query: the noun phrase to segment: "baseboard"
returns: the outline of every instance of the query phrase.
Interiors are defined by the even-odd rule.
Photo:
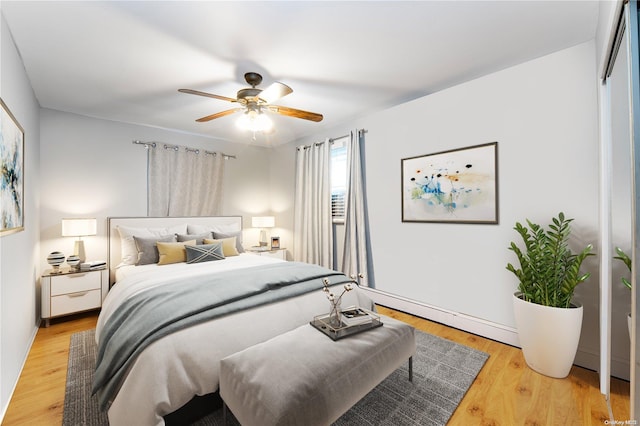
[[[39,327],[35,327],[33,331],[22,362],[17,378],[13,384],[11,391],[9,394],[5,404],[4,403],[0,412],[0,424],[2,424],[7,411],[17,386],[19,380],[23,371],[30,352],[31,348],[36,337],[39,329]]]
[[[621,359],[616,357],[611,358],[610,370],[611,376],[628,381],[630,381],[630,360]]]
[[[516,347],[520,347],[518,336],[516,329],[479,318],[441,308],[375,289],[367,288],[361,288],[375,303],[455,328]],[[578,348],[574,364],[595,371],[599,371],[599,355],[583,349]],[[629,364],[623,360],[612,359],[611,366],[611,372],[613,376],[629,380]]]
[[[361,288],[375,303],[385,306],[449,326],[494,340],[514,346],[519,347],[519,342],[517,332],[514,327],[509,327],[468,315],[448,310],[400,296],[381,291],[376,289]]]

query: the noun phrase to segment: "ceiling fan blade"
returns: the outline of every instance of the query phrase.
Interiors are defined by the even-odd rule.
[[[237,102],[237,99],[227,97],[208,93],[190,89],[178,89],[179,92],[212,98],[231,102]]]
[[[230,115],[236,112],[244,110],[243,108],[235,108],[233,109],[227,110],[210,115],[200,118],[195,121],[200,122],[207,122],[217,118],[220,118],[225,116]]]
[[[321,114],[310,112],[292,108],[280,106],[271,105],[267,107],[269,111],[292,117],[304,119],[316,122],[322,121],[323,115]]]
[[[281,98],[293,92],[293,90],[288,86],[279,82],[275,82],[258,94],[258,98],[269,104],[276,101]]]

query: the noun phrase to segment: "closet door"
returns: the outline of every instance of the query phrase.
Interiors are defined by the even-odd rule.
[[[640,407],[640,371],[638,367],[640,352],[639,348],[640,340],[637,335],[638,326],[640,318],[640,305],[638,298],[640,294],[637,290],[638,276],[640,253],[640,211],[638,204],[638,198],[640,186],[640,51],[640,42],[638,28],[638,6],[637,1],[631,1],[627,6],[629,45],[629,75],[631,91],[630,132],[632,144],[633,162],[631,169],[633,174],[632,197],[633,225],[633,247],[632,296],[631,362],[631,419],[638,419]]]
[[[621,372],[620,365],[624,359],[625,364],[630,363],[630,352],[631,342],[628,324],[628,316],[632,309],[632,293],[622,282],[622,278],[631,280],[631,274],[623,262],[613,259],[616,255],[615,248],[618,247],[631,257],[633,244],[633,211],[632,204],[633,198],[632,147],[630,109],[631,105],[631,94],[629,60],[629,44],[628,17],[626,13],[618,28],[619,33],[617,54],[607,81],[611,114],[609,154],[610,160],[610,198],[611,210],[609,215],[611,243],[608,247],[609,253],[602,252],[611,262],[611,272],[610,279],[602,282],[610,282],[611,313],[609,319],[611,338],[611,354],[615,363],[612,369],[612,375],[629,380],[630,372],[628,365],[624,365],[626,371]]]
[[[601,120],[601,245],[600,249],[601,315],[601,352],[600,383],[601,391],[609,400],[611,374],[626,379],[626,360],[630,360],[628,375],[631,382],[631,417],[635,418],[640,381],[636,376],[637,354],[636,324],[638,320],[635,285],[636,271],[629,272],[625,264],[612,258],[616,255],[615,248],[619,247],[638,263],[638,244],[640,240],[636,190],[640,176],[640,144],[638,138],[638,117],[638,86],[638,20],[637,3],[633,1],[625,5],[621,12],[615,38],[612,45],[601,91],[601,100],[603,104]],[[622,284],[621,277],[629,278],[634,285],[631,291]],[[627,320],[629,312],[632,319],[629,326]]]

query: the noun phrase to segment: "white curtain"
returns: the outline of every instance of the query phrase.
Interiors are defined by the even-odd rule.
[[[330,143],[327,141],[297,148],[296,157],[296,173],[294,207],[294,260],[316,264],[329,268],[333,268],[333,234],[332,230],[330,173],[329,169],[330,159]]]
[[[345,197],[345,231],[344,250],[342,266],[342,271],[348,276],[363,274],[363,278],[359,278],[359,284],[363,286],[370,286],[374,282],[372,265],[370,261],[368,222],[366,206],[366,194],[365,190],[362,143],[364,131],[355,130],[350,133],[350,138],[347,149],[347,181]]]
[[[156,148],[150,147],[148,154],[148,216],[213,216],[221,214],[224,162],[223,155],[175,146],[158,144]]]

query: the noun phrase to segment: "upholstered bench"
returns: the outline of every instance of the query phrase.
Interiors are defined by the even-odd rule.
[[[412,326],[382,315],[382,326],[334,341],[308,324],[222,359],[220,363],[220,394],[222,398],[225,421],[228,407],[243,426],[299,425],[328,425],[336,420],[408,359],[411,381],[412,367],[411,361],[416,348],[414,330]]]

